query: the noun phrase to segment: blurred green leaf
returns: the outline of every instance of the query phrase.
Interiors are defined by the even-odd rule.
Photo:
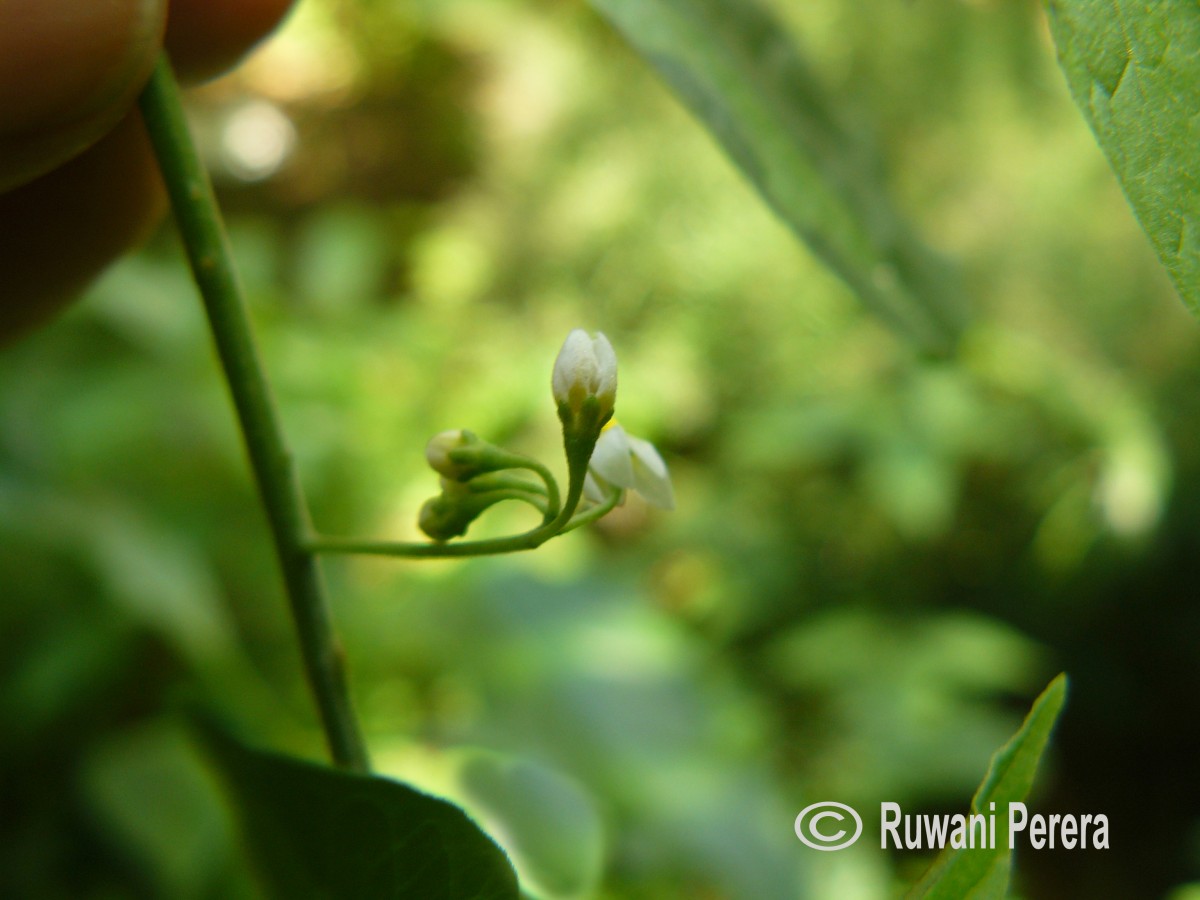
[[[764,668],[800,702],[819,703],[835,726],[808,738],[813,763],[831,792],[864,799],[887,795],[902,802],[918,795],[948,803],[979,783],[979,762],[1011,735],[1011,723],[998,710],[994,695],[1024,691],[1031,686],[1030,673],[1040,669],[1041,651],[1028,638],[1003,623],[971,613],[950,612],[918,618],[882,614],[876,611],[846,606],[814,613],[773,640],[763,657]]]
[[[948,351],[958,330],[951,274],[912,233],[886,199],[880,162],[867,142],[846,128],[782,25],[752,0],[592,0],[681,97],[780,217],[857,293],[866,306],[926,350]]]
[[[137,515],[136,511],[117,503],[102,503],[80,511],[76,527],[85,531],[95,565],[114,600],[138,620],[154,628],[196,662],[225,656],[233,646],[233,629],[207,560],[184,538]]]
[[[478,810],[479,817],[509,850],[521,874],[522,883],[535,897],[563,899],[591,896],[599,882],[603,860],[603,828],[591,800],[579,785],[550,769],[530,761],[481,750],[463,750],[458,759],[458,778],[469,809]]]
[[[72,715],[77,715],[120,678],[131,652],[132,640],[125,626],[101,610],[85,614],[56,616],[51,624],[21,641],[17,648],[10,649],[1,674],[5,687],[0,693],[0,718],[5,724],[0,756],[32,747],[52,733],[53,726],[65,724]]]
[[[291,758],[247,748],[213,726],[206,723],[199,729],[204,743],[228,785],[240,811],[245,832],[273,897],[352,897],[419,897],[425,900],[517,900],[517,877],[503,852],[459,808],[394,781],[327,768]]]
[[[1035,701],[1022,726],[1010,741],[995,754],[984,779],[972,800],[971,814],[986,813],[991,803],[996,803],[998,809],[1005,809],[1011,803],[1024,801],[1030,791],[1041,758],[1066,697],[1067,681],[1065,674],[1059,674]],[[954,850],[947,848],[917,885],[908,893],[908,898],[927,898],[953,900],[965,897],[981,899],[1005,897],[1011,872],[1012,852],[1008,848],[1007,816],[997,814],[996,820],[995,846]]]
[[[313,308],[333,314],[361,306],[365,299],[378,296],[383,288],[388,262],[387,224],[377,212],[351,205],[340,205],[317,211],[305,221],[298,241],[296,279],[300,294]]]
[[[244,861],[237,857],[232,821],[221,801],[218,786],[183,729],[176,724],[158,722],[113,736],[97,745],[87,757],[82,782],[89,808],[99,825],[105,843],[125,859],[136,862],[156,889],[152,896],[181,899],[210,897],[239,898],[254,896]]]
[[[1183,0],[1148,3],[1125,0],[1102,4],[1079,0],[1047,0],[1050,25],[1072,93],[1113,168],[1134,211],[1185,303],[1200,315],[1200,158],[1196,124],[1200,109],[1200,6]]]

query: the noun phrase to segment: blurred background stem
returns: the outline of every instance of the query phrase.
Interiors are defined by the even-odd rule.
[[[173,71],[164,55],[140,97],[140,106],[171,202],[176,221],[201,296],[278,554],[308,680],[314,695],[332,759],[338,766],[361,771],[368,770],[367,755],[346,685],[342,651],[334,635],[321,575],[314,554],[305,546],[308,512],[254,339],[232,256],[208,175],[200,161],[189,133]]]

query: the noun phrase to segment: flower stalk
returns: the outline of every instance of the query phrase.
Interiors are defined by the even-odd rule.
[[[279,562],[306,672],[333,761],[339,767],[366,772],[370,767],[345,680],[343,655],[334,634],[321,574],[314,553],[306,544],[309,528],[307,508],[254,339],[240,284],[211,184],[190,137],[176,81],[164,54],[138,100],[172,206],[176,223],[203,301],[213,338],[235,408],[249,459],[266,513]]]

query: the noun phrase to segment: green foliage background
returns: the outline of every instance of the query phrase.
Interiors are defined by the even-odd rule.
[[[850,130],[877,149],[894,204],[961,273],[968,323],[958,356],[926,362],[870,315],[766,207],[709,138],[604,21],[582,3],[541,0],[306,0],[286,30],[236,75],[195,93],[196,122],[222,195],[264,351],[319,526],[330,532],[413,537],[416,508],[437,487],[420,454],[427,436],[455,426],[551,461],[558,456],[549,364],[571,326],[606,331],[621,359],[620,421],[661,448],[672,468],[680,509],[665,517],[632,502],[601,524],[518,558],[442,563],[336,559],[326,566],[355,694],[378,770],[463,803],[512,853],[527,889],[543,897],[664,898],[885,897],[917,879],[929,855],[883,853],[871,828],[851,851],[817,855],[795,841],[791,820],[806,802],[833,798],[867,810],[892,799],[909,811],[962,812],[991,757],[1053,673],[1071,672],[1072,697],[1032,804],[1052,812],[1104,812],[1114,824],[1109,852],[1017,854],[1017,888],[1026,897],[1163,896],[1200,876],[1198,741],[1200,530],[1200,330],[1176,297],[1066,89],[1041,11],[1028,2],[774,3]],[[0,895],[27,897],[239,897],[258,891],[211,775],[178,724],[180,694],[217,706],[259,744],[321,758],[265,531],[195,297],[168,229],[52,327],[0,354],[0,738]],[[253,97],[287,116],[299,139],[271,177],[248,179],[230,128]],[[482,535],[524,526],[529,512],[496,510],[478,526]]]

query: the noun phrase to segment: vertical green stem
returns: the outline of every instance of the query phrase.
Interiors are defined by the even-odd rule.
[[[140,106],[170,198],[175,217],[208,317],[216,348],[231,392],[252,467],[274,539],[307,674],[334,762],[340,766],[366,772],[368,760],[347,690],[341,649],[333,634],[327,602],[315,555],[306,548],[308,513],[265,375],[256,349],[245,304],[211,185],[189,134],[175,78],[164,55],[139,99]]]

